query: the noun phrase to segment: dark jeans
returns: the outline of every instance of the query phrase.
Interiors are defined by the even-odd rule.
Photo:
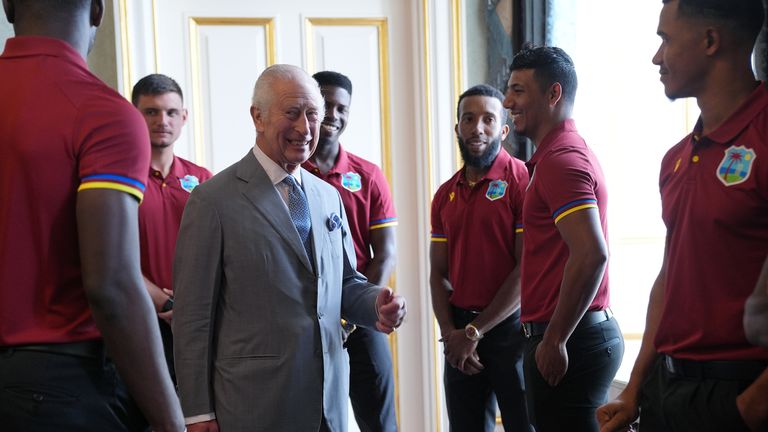
[[[489,416],[488,406],[495,394],[501,414],[504,428],[507,432],[529,431],[530,427],[525,404],[525,388],[522,372],[522,357],[524,340],[520,333],[519,310],[486,333],[479,342],[477,350],[480,360],[484,367],[483,371],[475,375],[467,375],[445,363],[444,381],[450,430],[454,432],[465,432],[492,431],[495,423],[495,415]],[[461,329],[475,318],[478,314],[453,307],[454,326]]]
[[[654,367],[653,372],[642,386],[640,403],[641,409],[640,432],[684,432],[689,431],[704,432],[708,431],[717,432],[725,431],[732,432],[748,431],[749,430],[743,421],[736,405],[736,397],[750,385],[753,381],[723,380],[689,378],[672,375],[666,368],[661,355]]]
[[[552,388],[541,376],[535,360],[536,349],[542,339],[543,335],[531,337],[526,346],[524,365],[529,414],[537,432],[579,432],[584,431],[595,432],[599,430],[595,415],[596,408],[606,402],[607,392],[622,360],[624,349],[623,337],[615,318],[576,330],[571,336],[566,345],[569,361],[567,372],[560,383]]]
[[[58,354],[18,350],[11,348],[0,348],[0,427],[3,431],[36,432],[63,431],[143,431],[148,427],[146,422],[118,377],[113,363],[105,358],[89,358]]]
[[[350,362],[350,399],[357,424],[362,432],[397,432],[397,426],[394,399],[394,385],[392,359],[386,335],[375,330],[359,327],[351,333],[345,345],[348,351]]]

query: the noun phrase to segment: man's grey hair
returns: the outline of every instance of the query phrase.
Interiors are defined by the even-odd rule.
[[[256,81],[253,92],[251,105],[259,109],[264,112],[268,111],[269,106],[271,105],[274,94],[273,90],[277,82],[282,81],[297,81],[305,83],[311,88],[316,90],[316,101],[321,111],[321,118],[324,110],[324,101],[318,84],[307,72],[297,66],[285,64],[275,64],[265,69]]]

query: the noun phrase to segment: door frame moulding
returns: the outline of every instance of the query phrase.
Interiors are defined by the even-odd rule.
[[[270,66],[276,63],[275,21],[273,17],[266,18],[258,17],[188,17],[189,33],[189,50],[190,69],[192,73],[192,84],[193,122],[194,126],[193,145],[196,163],[202,165],[206,164],[205,134],[204,125],[204,112],[201,64],[200,41],[199,28],[206,26],[247,26],[264,27],[265,39],[266,65]]]

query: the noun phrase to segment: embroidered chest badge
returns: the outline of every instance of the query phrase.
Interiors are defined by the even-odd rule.
[[[490,182],[487,190],[485,195],[488,200],[494,201],[499,199],[505,196],[507,190],[508,184],[507,182],[499,179]]]
[[[191,193],[195,187],[199,185],[199,180],[196,176],[192,175],[185,175],[184,177],[179,179],[182,190],[183,189],[189,193]]]
[[[356,192],[362,189],[361,178],[360,174],[353,172],[349,172],[342,175],[341,180],[341,185],[346,189],[352,192]]]
[[[746,181],[751,173],[756,154],[753,149],[748,149],[743,146],[732,146],[725,150],[725,154],[717,169],[716,173],[719,180],[726,186],[730,186],[742,183]]]

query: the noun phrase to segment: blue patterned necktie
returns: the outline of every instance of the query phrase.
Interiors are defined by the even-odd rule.
[[[310,231],[311,227],[310,214],[306,197],[303,191],[292,175],[288,175],[281,181],[288,186],[288,201],[289,213],[298,233],[308,257],[311,257],[310,244]]]

